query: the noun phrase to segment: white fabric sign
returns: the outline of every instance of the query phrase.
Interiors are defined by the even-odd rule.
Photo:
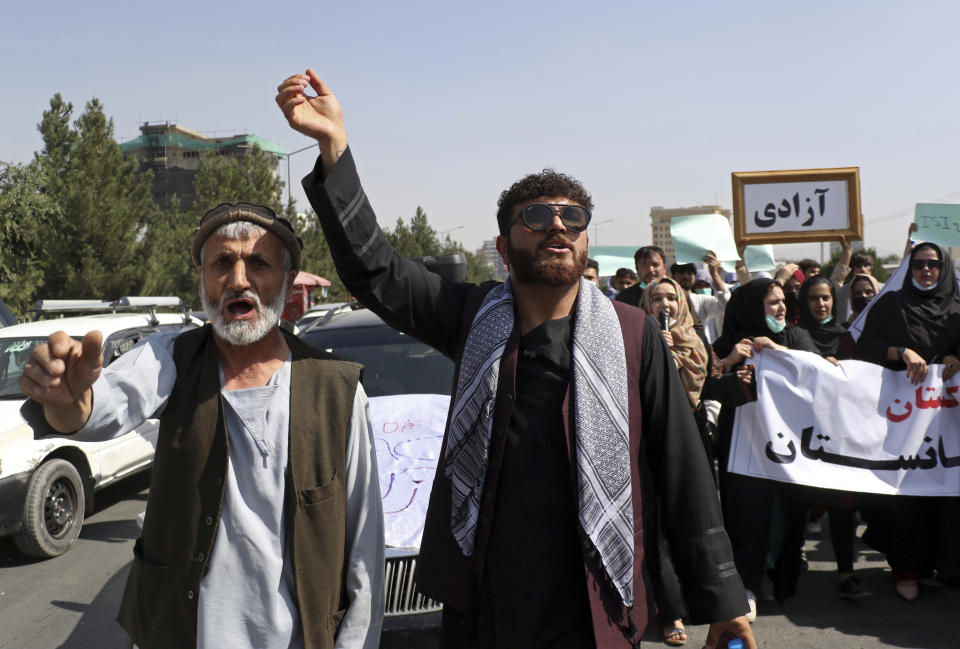
[[[771,233],[815,231],[836,229],[843,230],[850,227],[847,181],[841,180],[815,181],[772,183],[757,183],[744,185],[744,200],[745,232],[752,235]]]
[[[908,271],[909,261],[909,256],[902,260],[900,265],[888,279],[881,289],[877,296],[872,299],[858,316],[851,324],[848,330],[854,340],[858,340],[863,331],[867,316],[872,307],[881,296],[891,291],[900,290],[903,285],[903,281]]]
[[[375,441],[385,524],[385,544],[390,547],[419,548],[423,531],[426,511],[439,457],[449,403],[449,396],[420,394],[369,398],[371,419]]]
[[[810,352],[764,350],[755,356],[758,401],[737,408],[728,470],[740,474],[819,487],[869,493],[933,496],[960,496],[960,373],[943,382],[941,365],[931,365],[924,383],[912,386],[905,374],[860,361],[842,361],[838,367]]]

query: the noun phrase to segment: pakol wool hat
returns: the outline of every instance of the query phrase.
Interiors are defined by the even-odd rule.
[[[199,267],[202,263],[200,255],[204,243],[211,233],[224,224],[241,221],[247,221],[263,227],[281,239],[291,255],[294,270],[300,270],[303,242],[296,234],[290,221],[282,217],[278,217],[274,211],[266,206],[242,202],[236,203],[222,203],[207,211],[201,219],[199,227],[195,229],[191,251],[193,260]]]

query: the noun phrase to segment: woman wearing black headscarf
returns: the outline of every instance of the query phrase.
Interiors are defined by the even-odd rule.
[[[907,370],[912,383],[918,383],[925,377],[928,363],[944,363],[945,378],[954,374],[960,367],[958,348],[960,344],[960,305],[957,300],[957,287],[952,260],[934,243],[921,243],[914,248],[910,257],[910,269],[899,291],[889,292],[880,297],[868,313],[863,332],[858,341],[858,350],[863,360],[882,365],[894,370]]]
[[[854,495],[848,492],[795,485],[792,490],[792,503],[804,511],[811,505],[826,505],[830,524],[830,536],[838,568],[839,583],[837,591],[837,597],[853,599],[869,595],[858,578],[853,575],[853,541],[855,534],[854,512],[856,507]],[[847,328],[837,321],[838,308],[837,289],[832,281],[823,276],[814,276],[804,281],[799,292],[799,326],[809,333],[820,355],[833,362],[845,356],[841,351],[841,342],[847,334]],[[804,515],[803,520],[788,519],[788,524],[800,526],[787,531],[785,537],[794,539],[799,535],[802,543]]]
[[[960,368],[960,305],[952,260],[938,245],[922,242],[911,251],[909,270],[900,289],[881,295],[868,313],[863,331],[858,341],[858,350],[862,359],[899,371],[905,370],[912,383],[917,384],[925,378],[929,363],[943,363],[943,379],[951,378]],[[870,546],[886,555],[896,581],[897,593],[911,601],[919,596],[919,581],[929,582],[934,572],[940,528],[941,502],[933,498],[898,496],[872,496],[862,507],[869,524],[864,539]],[[947,521],[948,525],[956,526],[956,521]]]
[[[837,289],[832,281],[821,275],[809,277],[802,285],[799,292],[799,326],[810,335],[820,356],[834,360],[838,359],[840,340],[847,330],[837,319],[838,308]]]
[[[773,481],[730,473],[726,471],[735,411],[735,404],[724,402],[718,421],[720,444],[721,495],[726,528],[733,546],[736,566],[748,590],[751,617],[755,616],[756,597],[765,574],[772,516],[780,487]],[[722,336],[713,343],[724,372],[734,371],[756,351],[764,348],[789,349],[817,352],[815,343],[804,329],[788,325],[784,293],[780,284],[771,279],[754,279],[732,292],[725,311]],[[782,600],[793,594],[800,569],[800,547],[788,548],[786,542],[773,572],[775,598]]]

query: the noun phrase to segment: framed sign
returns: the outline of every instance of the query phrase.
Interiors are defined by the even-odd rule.
[[[837,241],[842,235],[849,241],[862,239],[862,223],[860,207],[859,167],[844,168],[750,172],[732,172],[734,219],[734,233],[737,244],[790,243],[813,241]]]

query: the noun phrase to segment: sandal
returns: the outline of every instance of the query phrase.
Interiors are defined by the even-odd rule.
[[[667,627],[663,629],[664,642],[668,645],[673,646],[681,646],[685,644],[687,640],[687,636],[685,630],[682,625],[679,627]]]

